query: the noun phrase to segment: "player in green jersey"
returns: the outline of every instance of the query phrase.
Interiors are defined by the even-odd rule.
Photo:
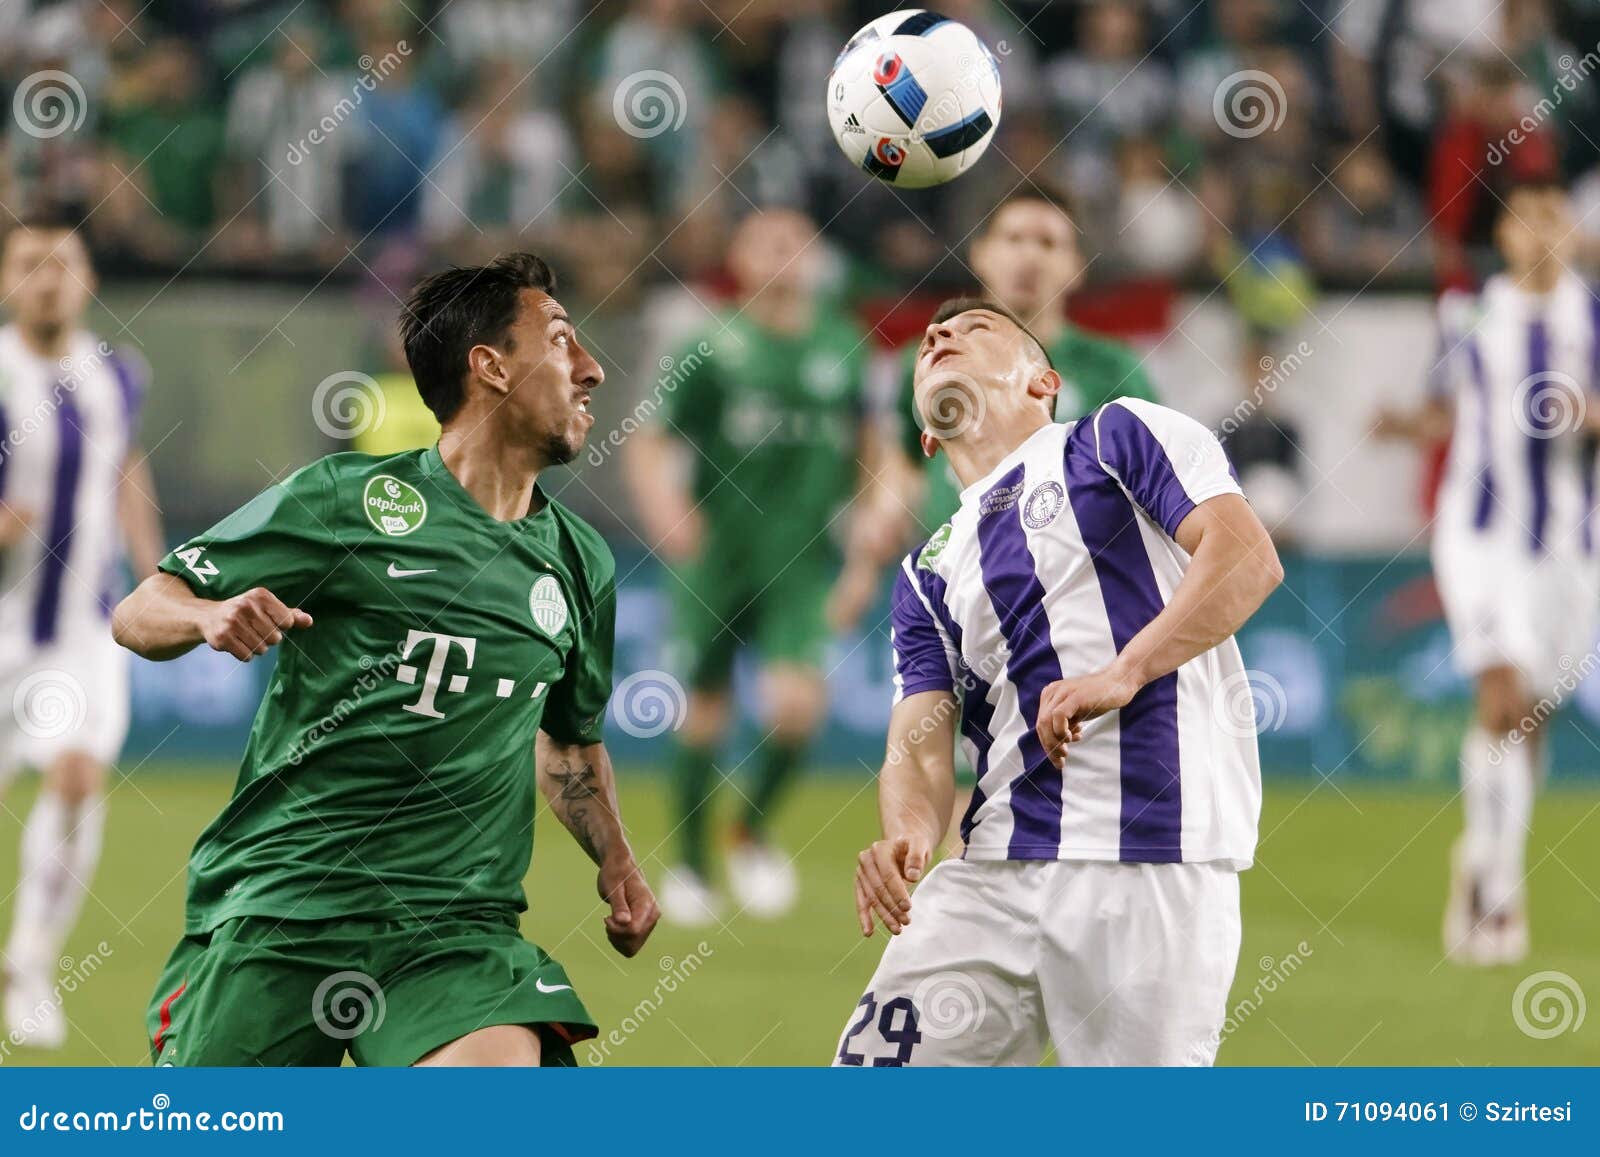
[[[656,921],[655,902],[624,835],[601,724],[611,687],[615,564],[599,535],[539,489],[541,471],[576,457],[590,429],[589,396],[604,376],[554,296],[554,276],[539,257],[514,253],[477,268],[453,269],[421,282],[401,313],[406,355],[421,395],[443,426],[437,446],[386,457],[338,453],[303,468],[174,552],[114,613],[117,641],[149,659],[170,659],[202,643],[246,661],[282,644],[229,804],[199,838],[190,860],[185,928],[150,1005],[147,1027],[158,1064],[339,1064],[347,1050],[358,1064],[523,1065],[572,1063],[571,1044],[596,1032],[565,971],[518,931],[538,790],[596,865],[608,938],[625,957],[638,952]]]
[[[1081,277],[1085,267],[1076,226],[1063,199],[1032,185],[1008,195],[988,216],[970,247],[971,268],[982,284],[983,295],[1006,306],[1035,333],[1064,379],[1056,408],[1057,421],[1070,421],[1117,397],[1157,400],[1136,352],[1123,344],[1090,334],[1066,320],[1064,301]],[[959,486],[945,460],[924,456],[912,389],[915,343],[901,352],[901,394],[896,408],[905,508],[917,512],[917,526],[908,529],[908,538],[925,539],[953,515],[959,504]],[[949,420],[960,422],[959,399],[953,395]]]
[[[711,799],[719,776],[715,758],[732,720],[730,676],[740,644],[750,644],[760,657],[760,741],[753,756],[754,782],[743,794],[727,876],[742,910],[768,918],[790,908],[797,891],[793,865],[767,838],[771,815],[828,707],[820,660],[831,630],[848,626],[865,607],[862,592],[841,588],[834,537],[858,484],[866,338],[856,325],[829,309],[818,294],[816,226],[798,211],[755,212],[738,225],[728,263],[738,287],[738,305],[690,337],[676,359],[657,427],[636,434],[626,450],[631,485],[647,541],[670,566],[679,667],[689,685],[687,715],[678,734],[674,768],[681,861],[663,878],[662,907],[667,919],[693,925],[715,920],[720,903],[711,883]]]

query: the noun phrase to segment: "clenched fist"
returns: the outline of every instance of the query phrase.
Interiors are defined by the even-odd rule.
[[[201,624],[205,641],[215,650],[227,653],[245,663],[279,644],[288,630],[311,628],[313,621],[309,614],[297,608],[289,608],[267,589],[258,587],[228,600],[210,604]]]

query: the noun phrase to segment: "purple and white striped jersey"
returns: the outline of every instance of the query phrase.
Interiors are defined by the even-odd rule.
[[[1553,290],[1544,296],[1524,291],[1503,274],[1490,278],[1480,294],[1448,293],[1439,302],[1439,352],[1430,377],[1431,393],[1455,398],[1455,422],[1448,465],[1439,496],[1438,529],[1447,534],[1486,536],[1497,546],[1531,558],[1552,554],[1581,557],[1594,554],[1589,512],[1595,503],[1593,459],[1578,428],[1586,408],[1600,403],[1600,302],[1575,275],[1564,274]]]
[[[121,538],[116,498],[143,391],[144,363],[126,358],[84,331],[71,337],[69,354],[58,361],[39,356],[26,346],[15,325],[0,327],[0,498],[31,515],[31,532],[0,558],[0,645],[9,649],[106,632],[106,620],[120,587]]]
[[[1070,425],[1046,425],[964,492],[957,515],[903,562],[891,604],[896,698],[931,690],[955,691],[962,700],[959,734],[979,783],[962,825],[967,858],[989,860],[1225,861],[1241,869],[1253,860],[1260,797],[1259,766],[1253,726],[1228,718],[1223,699],[1246,679],[1240,652],[1232,638],[1143,688],[1125,708],[1088,722],[1061,770],[1049,763],[1035,733],[1041,691],[1052,681],[1101,669],[1166,605],[1190,561],[1171,535],[1195,505],[1218,495],[1242,493],[1218,441],[1203,426],[1171,409],[1139,400],[1120,399]]]

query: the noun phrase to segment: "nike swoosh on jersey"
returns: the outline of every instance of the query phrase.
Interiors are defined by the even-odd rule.
[[[546,985],[541,978],[536,978],[535,984],[537,991],[548,994],[566,990],[570,991],[572,986],[568,984],[556,985]]]
[[[392,560],[388,565],[386,574],[392,578],[402,578],[437,572],[437,568],[411,569],[400,569]]]

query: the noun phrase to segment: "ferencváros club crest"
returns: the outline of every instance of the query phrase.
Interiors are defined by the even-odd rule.
[[[412,533],[423,524],[427,513],[427,502],[414,487],[392,476],[378,475],[369,480],[364,490],[363,508],[370,522],[386,536],[403,536]]]
[[[532,585],[529,598],[530,611],[535,624],[548,636],[555,637],[564,629],[569,617],[568,607],[559,582],[553,575],[543,575]]]
[[[1065,499],[1064,491],[1061,485],[1053,481],[1048,481],[1036,487],[1028,497],[1024,506],[1023,517],[1025,524],[1031,529],[1041,529],[1052,523],[1060,512]]]

